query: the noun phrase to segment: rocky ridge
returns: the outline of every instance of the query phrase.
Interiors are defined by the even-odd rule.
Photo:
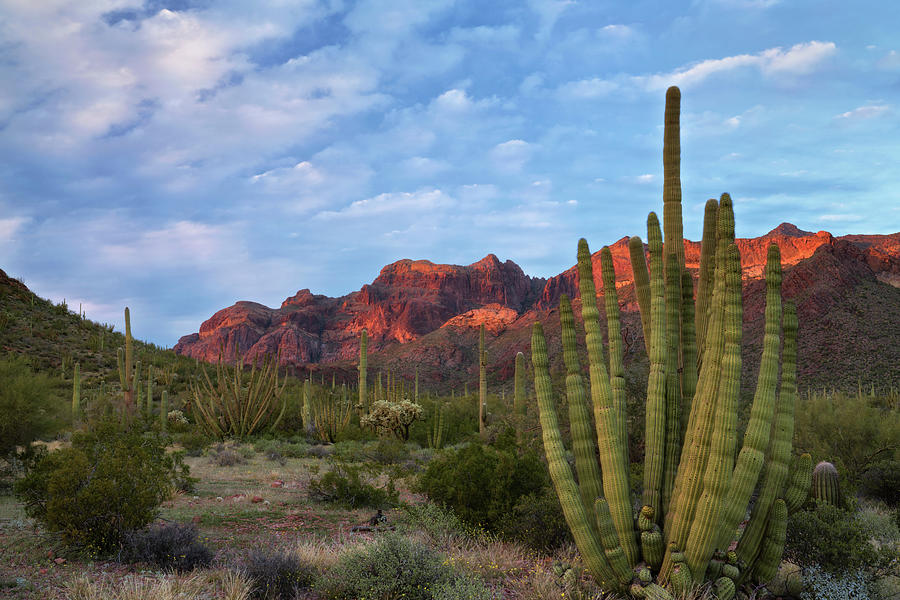
[[[401,371],[418,364],[438,382],[455,369],[461,379],[468,377],[474,363],[465,347],[476,339],[478,325],[487,325],[497,378],[505,378],[504,364],[519,350],[527,350],[529,327],[536,320],[546,320],[563,293],[578,298],[576,267],[546,280],[527,276],[516,263],[490,255],[468,266],[434,264],[426,260],[401,260],[384,267],[373,282],[339,299],[313,294],[307,288],[286,299],[278,309],[251,302],[240,302],[219,311],[201,325],[199,332],[182,337],[175,347],[175,352],[210,362],[216,360],[222,348],[229,357],[239,351],[248,358],[277,353],[284,364],[296,365],[353,362],[357,358],[359,333],[366,328],[372,357]],[[813,355],[820,350],[823,336],[839,349],[852,342],[836,328],[823,328],[822,323],[840,321],[868,344],[880,334],[869,330],[887,314],[881,334],[898,336],[897,321],[890,322],[895,308],[900,311],[900,235],[850,235],[836,238],[827,232],[812,233],[785,222],[763,236],[736,240],[741,252],[745,285],[745,323],[749,369],[764,307],[759,288],[769,243],[780,245],[785,272],[784,295],[797,301],[802,325],[799,353]],[[617,286],[626,324],[635,320],[637,311],[626,237],[610,245],[617,274]],[[686,266],[696,273],[699,261],[700,243],[685,240]],[[643,350],[639,324],[626,331],[626,342],[637,352]],[[877,358],[867,366],[897,378],[897,367],[884,366]],[[818,384],[820,367],[810,367],[805,374],[808,386]],[[856,319],[844,318],[847,311],[860,313]],[[592,258],[599,262],[599,251]]]

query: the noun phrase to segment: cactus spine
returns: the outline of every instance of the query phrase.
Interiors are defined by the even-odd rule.
[[[781,554],[785,512],[809,481],[807,462],[802,462],[781,498],[791,448],[796,362],[796,316],[787,306],[782,319],[780,256],[777,248],[770,248],[768,257],[764,348],[750,420],[737,461],[737,410],[740,393],[742,317],[740,254],[734,240],[734,214],[728,194],[706,205],[699,286],[695,308],[693,279],[685,268],[681,216],[679,117],[680,92],[672,87],[667,94],[664,152],[664,228],[652,212],[648,219],[649,271],[639,238],[632,238],[629,245],[650,364],[647,394],[643,506],[635,525],[628,487],[628,461],[621,379],[623,362],[615,278],[608,249],[601,252],[602,281],[610,344],[608,369],[603,353],[593,265],[586,240],[578,243],[578,270],[600,473],[594,476],[585,463],[594,440],[583,429],[590,427],[574,344],[575,330],[567,297],[559,302],[573,448],[579,485],[566,460],[551,388],[542,325],[535,323],[532,339],[532,360],[545,449],[551,473],[568,524],[589,570],[607,589],[647,598],[672,598],[666,586],[672,584],[680,595],[709,580],[723,599],[734,598],[737,580],[754,572],[759,579]],[[738,552],[726,553],[762,474],[761,495]],[[782,387],[776,401],[778,354],[784,336]],[[750,531],[761,530],[756,542],[745,539]],[[632,579],[642,560],[644,564],[637,579]],[[603,494],[595,490],[599,476]]]

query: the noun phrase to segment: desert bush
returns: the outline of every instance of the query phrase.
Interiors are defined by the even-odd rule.
[[[210,455],[210,461],[219,466],[230,467],[238,464],[242,464],[246,462],[243,456],[232,448],[224,448],[213,450]]]
[[[31,442],[55,430],[58,425],[57,413],[55,406],[57,399],[54,384],[46,374],[34,372],[28,360],[20,355],[9,354],[0,359],[0,458],[7,458],[13,455],[19,447],[27,453],[31,450]]]
[[[399,464],[410,460],[411,456],[411,450],[407,444],[397,439],[382,439],[375,442],[370,442],[367,446],[366,454],[368,459],[384,465],[393,464]]]
[[[860,491],[866,497],[883,501],[889,505],[900,508],[900,460],[889,459],[876,462],[865,471],[861,478]]]
[[[870,596],[867,584],[867,577],[864,571],[856,569],[838,575],[815,565],[803,570],[804,588],[800,595],[801,600],[834,600],[838,599],[857,600],[869,600]]]
[[[252,588],[251,597],[268,600],[293,598],[299,589],[311,587],[317,572],[312,566],[301,563],[296,556],[289,553],[277,552],[272,553],[260,551],[254,551],[249,555],[244,568],[245,575],[252,581]]]
[[[856,488],[869,469],[884,460],[900,460],[900,411],[889,409],[878,399],[861,394],[853,395],[835,393],[831,394],[816,394],[798,398],[795,414],[795,428],[794,447],[801,452],[808,452],[817,460],[826,460],[833,463],[851,490]]]
[[[354,465],[338,460],[331,460],[331,469],[319,477],[310,479],[308,494],[310,498],[317,501],[338,504],[351,508],[362,507],[369,507],[378,508],[396,504],[399,499],[392,479],[388,478],[387,483],[383,486],[372,485],[369,480],[375,480],[380,473],[380,469],[369,466]]]
[[[489,588],[478,578],[462,574],[458,574],[448,577],[434,586],[432,596],[434,600],[491,600],[494,596]]]
[[[346,440],[335,443],[333,447],[333,456],[337,459],[347,462],[361,462],[367,459],[366,446],[364,443],[356,440]]]
[[[567,543],[575,543],[565,520],[559,500],[552,488],[546,487],[540,491],[530,493],[519,498],[506,518],[501,521],[499,528],[501,534],[505,537],[519,542],[530,548],[544,552],[550,553]]]
[[[868,534],[853,512],[820,501],[814,506],[805,508],[791,515],[788,521],[784,558],[804,568],[816,567],[833,574],[849,573],[875,564],[879,556],[869,540]]]
[[[301,458],[307,456],[309,451],[310,445],[304,441],[299,439],[262,439],[256,441],[253,446],[256,451],[265,455],[274,452],[286,458]]]
[[[71,447],[41,454],[29,464],[26,475],[16,483],[15,490],[29,516],[41,522],[49,531],[60,532],[66,542],[82,546],[94,554],[109,552],[119,546],[126,532],[142,528],[153,520],[162,501],[172,493],[174,480],[187,469],[178,458],[166,453],[164,438],[154,433],[142,433],[132,428],[120,429],[114,423],[105,422],[92,431],[73,433]]]
[[[125,533],[120,558],[123,562],[145,562],[167,570],[188,571],[198,567],[208,567],[213,557],[213,552],[197,539],[197,530],[192,524],[153,524],[148,528]]]
[[[415,529],[422,531],[439,547],[446,546],[450,540],[462,538],[476,537],[483,532],[474,528],[460,519],[454,512],[432,502],[427,502],[419,504],[406,504],[402,506],[404,517]]]
[[[315,458],[323,458],[328,457],[333,455],[334,451],[334,446],[330,444],[317,444],[309,447],[308,451],[308,455]]]
[[[188,456],[195,457],[202,456],[204,451],[211,441],[209,437],[199,429],[195,429],[186,431],[176,436],[176,440],[181,444]]]
[[[450,508],[468,523],[482,526],[491,531],[499,531],[502,524],[520,498],[532,493],[539,493],[548,486],[549,480],[545,466],[534,453],[528,452],[520,456],[509,450],[504,451],[477,442],[459,449],[447,449],[438,454],[419,477],[418,488],[436,502]]]
[[[339,558],[337,564],[322,578],[317,586],[330,598],[337,600],[355,600],[363,598],[419,600],[431,600],[435,589],[450,576],[451,570],[442,564],[442,556],[425,545],[393,533],[387,533],[370,544],[349,550]]]

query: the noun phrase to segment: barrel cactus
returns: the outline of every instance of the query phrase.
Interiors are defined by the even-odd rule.
[[[837,469],[832,463],[825,461],[821,461],[814,468],[812,474],[812,489],[814,500],[825,502],[837,506],[842,506],[842,500],[839,482],[839,475]]]
[[[638,515],[630,493],[622,337],[612,257],[609,248],[601,250],[601,277],[609,345],[605,357],[591,253],[584,238],[578,242],[579,288],[589,364],[590,391],[586,393],[576,350],[574,321],[568,297],[559,301],[575,474],[566,458],[550,380],[546,342],[541,323],[535,323],[532,339],[532,357],[543,438],[551,476],[572,534],[589,571],[606,589],[639,598],[670,598],[708,582],[721,598],[731,598],[742,583],[770,578],[781,556],[786,514],[809,477],[808,465],[798,476],[789,477],[796,367],[796,314],[792,305],[782,305],[780,252],[776,245],[769,247],[766,268],[765,332],[758,381],[742,446],[737,443],[737,416],[741,369],[742,303],[740,254],[734,240],[734,215],[729,195],[707,202],[696,301],[693,278],[686,269],[682,233],[679,130],[680,92],[675,86],[667,91],[664,142],[664,224],[652,212],[648,219],[649,269],[639,237],[630,242],[636,291],[650,364],[647,392],[643,491]],[[738,533],[756,488],[761,489],[742,536]]]

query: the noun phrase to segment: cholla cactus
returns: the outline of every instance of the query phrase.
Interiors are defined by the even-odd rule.
[[[423,418],[423,408],[407,399],[396,403],[385,401],[375,402],[368,415],[364,416],[360,421],[361,427],[369,427],[381,434],[393,435],[399,439],[405,441],[409,439],[409,429],[412,423]]]

